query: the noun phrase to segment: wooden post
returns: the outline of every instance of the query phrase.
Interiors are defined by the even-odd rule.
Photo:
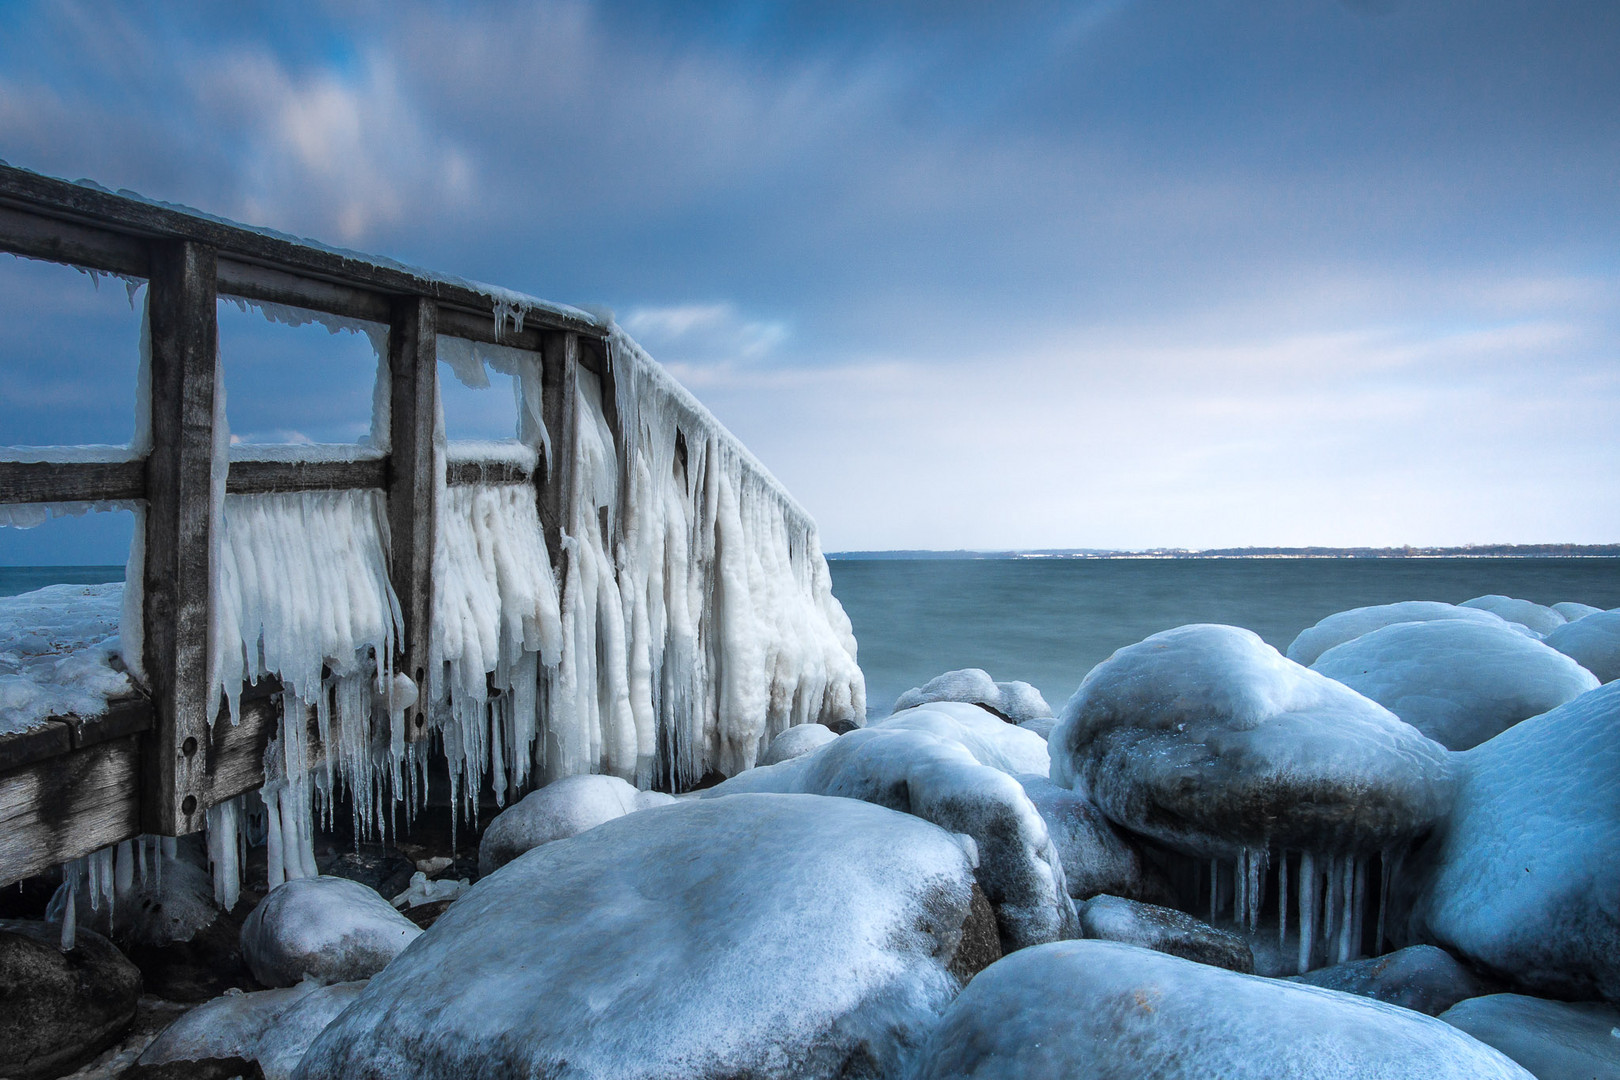
[[[144,663],[153,698],[155,722],[143,748],[142,828],[151,834],[182,835],[204,827],[205,764],[210,733],[209,633],[212,566],[214,415],[217,373],[216,258],[214,251],[189,241],[152,242],[149,304],[152,447],[146,465],[147,500],[143,583]]]
[[[406,712],[406,740],[415,742],[427,735],[423,708],[426,704],[437,486],[433,439],[437,412],[436,359],[437,305],[430,299],[413,295],[395,300],[389,333],[390,423],[390,462],[387,493],[391,546],[391,579],[401,605],[405,632],[395,658],[396,669],[409,675],[418,684],[419,704]]]
[[[577,440],[576,421],[577,370],[579,359],[579,338],[573,332],[547,331],[541,339],[543,414],[550,440],[551,456],[535,474],[540,515],[545,540],[560,590],[564,585],[566,567],[561,542],[568,513],[572,509],[573,467]]]

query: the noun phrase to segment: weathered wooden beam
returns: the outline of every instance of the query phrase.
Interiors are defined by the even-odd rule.
[[[141,808],[144,832],[180,836],[204,827],[204,763],[209,740],[209,639],[213,505],[211,466],[214,443],[217,338],[214,251],[190,241],[152,243],[148,302],[150,345],[152,447],[147,462],[147,503],[143,584],[144,662],[155,711],[155,725],[145,738]]]
[[[32,503],[125,500],[142,499],[146,493],[146,465],[142,459],[116,462],[32,462],[0,461],[0,503]]]
[[[540,518],[547,548],[560,586],[565,580],[566,565],[561,541],[572,505],[573,469],[578,437],[576,418],[577,382],[580,350],[578,336],[567,333],[549,333],[542,339],[542,410],[552,449],[551,460],[541,462],[534,475]]]
[[[386,487],[389,465],[385,458],[337,461],[301,461],[239,460],[231,462],[226,491],[230,494],[262,494],[327,490],[380,489]]]
[[[23,731],[0,734],[0,773],[2,773],[69,752],[72,748],[72,736],[70,726],[56,718],[50,718],[41,724]]]
[[[437,305],[421,296],[399,300],[394,306],[389,335],[390,421],[390,452],[387,495],[391,550],[391,580],[401,606],[405,632],[394,659],[396,669],[412,677],[425,700],[431,626],[437,478],[435,474],[434,439],[437,411]],[[427,735],[422,701],[406,712],[406,735],[412,742]]]
[[[0,887],[62,863],[138,835],[141,831],[140,773],[141,741],[139,736],[126,736],[77,750],[70,750],[0,774]]]
[[[528,483],[533,473],[527,468],[512,462],[500,461],[461,461],[447,463],[447,485],[478,485]]]
[[[387,324],[391,317],[391,300],[387,294],[326,280],[299,275],[272,267],[220,258],[218,285],[220,295],[253,301],[273,303],[353,319]]]
[[[108,230],[47,217],[16,207],[0,205],[0,250],[28,257],[73,265],[93,270],[143,278],[149,275],[149,267],[146,245],[143,240]]]
[[[286,723],[283,717],[284,699],[278,682],[272,678],[261,680],[258,686],[245,688],[239,704],[239,719],[233,724],[223,708],[217,717],[207,751],[204,802],[211,806],[260,787],[265,781],[264,759],[270,740],[294,724]],[[306,707],[296,727],[306,740],[306,760],[312,770],[320,765],[324,752],[313,707]]]
[[[465,338],[477,342],[497,344],[538,352],[542,336],[547,332],[544,324],[535,324],[526,318],[523,330],[515,330],[509,323],[498,332],[490,310],[473,310],[441,304],[438,311],[438,332],[447,336]]]

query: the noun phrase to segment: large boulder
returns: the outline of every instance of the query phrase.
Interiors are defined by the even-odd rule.
[[[1033,731],[1002,721],[977,705],[943,701],[899,711],[884,719],[867,726],[871,729],[924,731],[962,745],[981,763],[1012,775],[1028,773],[1047,775],[1050,767],[1050,757],[1045,738]]]
[[[1307,1077],[1318,1080],[1532,1080],[1530,1075],[1498,1052],[1436,1019],[1378,1002],[1293,983],[1240,974],[1127,945],[1098,941],[1069,941],[1008,955],[978,975],[947,1009],[915,1062],[912,1079],[1039,1080],[1085,1077],[1101,1080],[1272,1080],[1279,1077]]]
[[[924,685],[907,691],[897,699],[893,711],[900,711],[924,704],[936,702],[957,702],[978,705],[992,712],[1005,721],[1016,724],[1053,715],[1052,710],[1038,690],[1029,683],[1018,681],[996,682],[983,669],[971,668],[952,671],[937,676]]]
[[[1605,683],[1620,679],[1620,609],[1612,611],[1601,611],[1570,622],[1551,631],[1544,640],[1547,645],[1572,659]]]
[[[1297,635],[1286,651],[1287,658],[1309,667],[1328,649],[1388,625],[1443,620],[1472,622],[1477,625],[1504,626],[1506,621],[1489,611],[1432,601],[1407,601],[1396,603],[1355,608],[1329,615]]]
[[[1062,864],[1067,891],[1076,901],[1104,893],[1157,904],[1174,904],[1174,892],[1160,871],[1143,857],[1136,844],[1113,825],[1089,799],[1079,792],[1052,783],[1045,775],[1025,774],[1016,778],[1045,822]]]
[[[266,1080],[288,1080],[314,1038],[360,994],[366,984],[362,981],[322,985],[308,980],[291,987],[246,993],[232,992],[213,999],[181,1016],[148,1045],[122,1080],[167,1080],[178,1077],[256,1075]]]
[[[1542,716],[1531,718],[1460,756],[1462,781],[1449,820],[1410,864],[1417,895],[1411,914],[1411,930],[1416,939],[1435,942],[1533,992],[1559,996],[1620,998],[1620,858],[1620,777],[1620,683],[1610,683]]]
[[[1498,994],[1467,999],[1442,1014],[1439,1018],[1503,1052],[1541,1080],[1591,1080],[1620,1077],[1620,1010],[1598,1003],[1570,1003],[1509,994]]]
[[[1598,613],[1604,609],[1587,604],[1567,601],[1552,604],[1551,608],[1570,622],[1574,622],[1589,615]]]
[[[1285,658],[1250,631],[1219,625],[1189,625],[1155,635],[1119,651],[1091,671],[1066,707],[1050,742],[1053,781],[1086,792],[1112,821],[1187,855],[1225,859],[1280,848],[1340,855],[1378,851],[1427,830],[1448,807],[1453,789],[1448,751],[1376,703],[1340,683]]]
[[[773,739],[758,763],[762,766],[772,765],[812,752],[839,736],[828,727],[817,723],[792,725]]]
[[[945,723],[930,730],[878,725],[846,733],[820,750],[773,766],[749,770],[703,793],[703,798],[721,798],[744,792],[803,793],[856,799],[911,814],[972,839],[977,852],[977,880],[996,911],[1003,948],[1010,950],[1077,934],[1074,909],[1068,896],[1062,863],[1045,823],[1017,780],[1003,770],[982,763],[967,745],[935,733],[950,729]],[[995,725],[1040,743],[1038,737],[993,719]]]
[[[73,949],[61,950],[62,929],[58,924],[25,920],[0,919],[0,1076],[21,1080],[58,1076],[91,1059],[118,1039],[134,1018],[142,987],[140,972],[104,937],[83,927],[77,929]]]
[[[1514,598],[1499,594],[1488,594],[1462,602],[1460,606],[1490,612],[1510,622],[1520,624],[1539,636],[1543,636],[1566,622],[1566,617],[1553,608],[1522,599]]]
[[[1490,984],[1442,949],[1427,945],[1415,945],[1380,956],[1318,969],[1292,978],[1297,981],[1333,990],[1354,994],[1436,1016],[1460,1001],[1490,992]]]
[[[1447,620],[1388,625],[1325,651],[1311,668],[1337,680],[1382,705],[1432,739],[1452,750],[1468,750],[1526,718],[1551,710],[1600,685],[1598,678],[1564,653],[1506,627]]]
[[[1080,907],[1079,914],[1085,937],[1134,945],[1201,963],[1249,974],[1255,971],[1254,955],[1249,943],[1237,934],[1218,929],[1179,910],[1137,902],[1121,897],[1104,895],[1093,898]]]
[[[241,935],[242,952],[256,979],[267,987],[290,986],[306,978],[333,983],[366,979],[381,970],[422,932],[370,887],[345,878],[321,876],[291,880],[271,890],[244,923]]]
[[[673,797],[659,792],[644,792],[619,777],[604,775],[580,775],[560,779],[534,791],[490,821],[479,843],[479,874],[486,875],[532,848],[589,830],[605,822],[645,808],[668,803]]]
[[[739,795],[720,799],[686,800],[604,824],[591,832],[535,849],[483,880],[439,920],[421,941],[375,978],[358,1000],[314,1042],[297,1074],[303,1080],[330,1078],[532,1076],[801,1078],[893,1076],[906,1049],[921,1041],[958,984],[948,972],[971,910],[973,878],[969,855],[957,838],[919,819],[853,800],[784,795]]]

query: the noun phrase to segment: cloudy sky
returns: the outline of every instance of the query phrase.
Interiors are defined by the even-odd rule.
[[[0,3],[0,158],[566,301],[608,307],[770,466],[820,521],[826,549],[1620,541],[1620,5],[1349,0],[845,4],[821,3],[588,3],[275,5]],[[123,287],[55,277],[0,257],[0,443],[127,438],[129,351],[83,343],[133,331]],[[255,331],[225,328],[233,428],[284,439],[365,426],[369,352],[334,341],[342,362],[306,362],[255,390]]]

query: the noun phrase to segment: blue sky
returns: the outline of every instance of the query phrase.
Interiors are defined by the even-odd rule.
[[[1200,3],[659,4],[655,3],[0,5],[0,158],[567,301],[608,307],[758,454],[819,519],[827,549],[1620,541],[1620,5],[1331,1]],[[0,372],[0,442],[128,436],[124,392],[131,313],[118,283],[67,301],[30,269],[0,257]],[[246,327],[225,357],[233,408],[262,412],[232,429],[303,433],[364,427],[366,351],[306,329],[294,349],[337,350],[288,380]],[[355,401],[356,416],[329,417],[337,401]]]

